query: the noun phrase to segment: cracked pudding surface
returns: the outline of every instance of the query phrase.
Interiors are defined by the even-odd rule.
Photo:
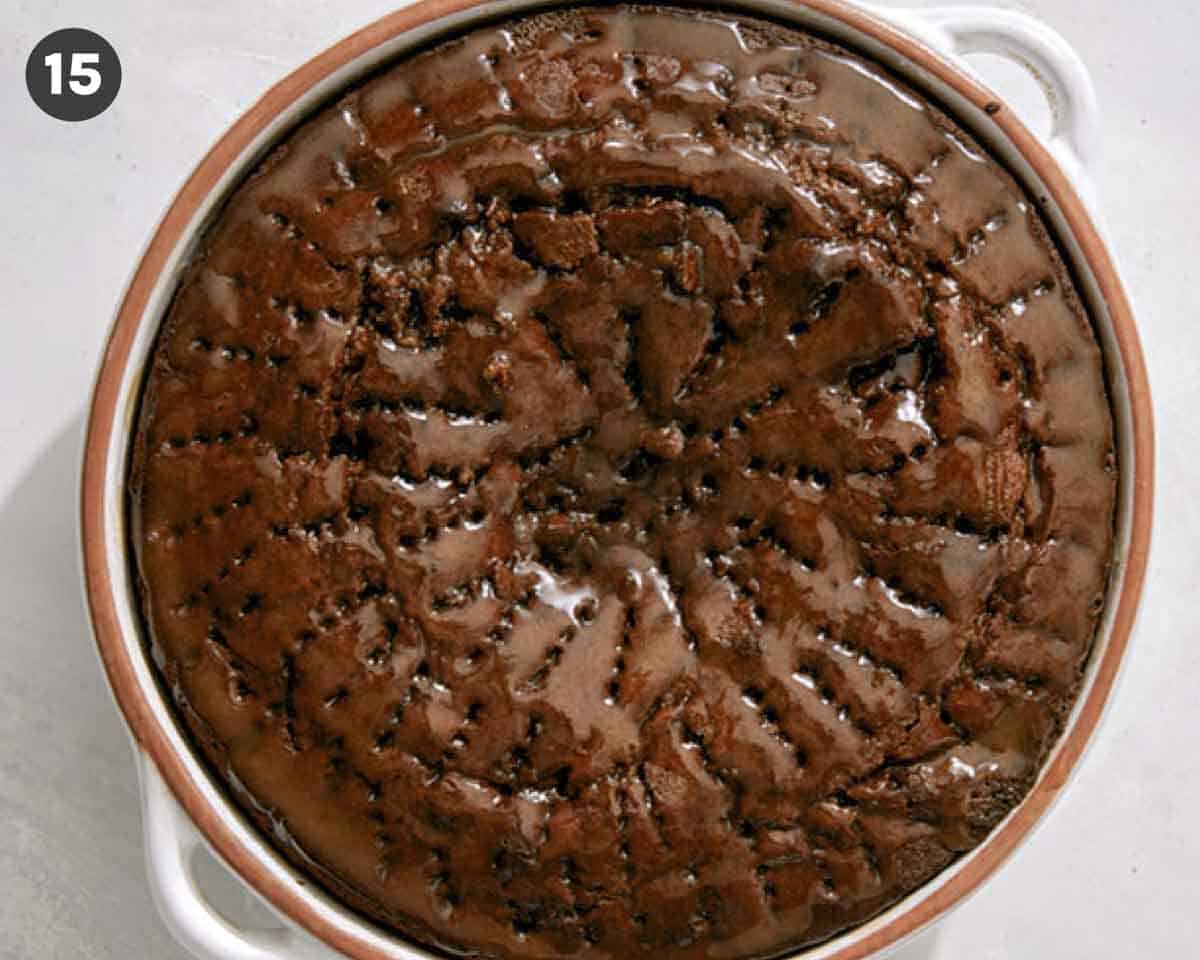
[[[877,66],[831,44],[762,21],[666,8],[616,7],[551,13],[478,30],[388,67],[294,130],[234,193],[187,268],[149,366],[129,487],[142,603],[154,656],[189,732],[234,799],[286,855],[334,895],[390,929],[443,952],[508,957],[768,957],[825,939],[880,912],[979,843],[1028,790],[1072,703],[1097,625],[1112,551],[1116,464],[1101,358],[1088,318],[1034,208],[1009,176],[937,110]]]

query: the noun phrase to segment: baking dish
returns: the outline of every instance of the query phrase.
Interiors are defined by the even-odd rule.
[[[213,148],[174,200],[139,264],[114,323],[96,383],[86,441],[81,501],[85,584],[96,640],[110,683],[137,746],[142,781],[148,866],[155,899],[170,929],[197,957],[248,960],[330,957],[335,949],[357,958],[427,958],[427,951],[389,935],[322,893],[284,861],[238,812],[192,750],[156,677],[143,640],[128,558],[124,484],[143,366],[180,273],[208,219],[272,143],[317,105],[381,63],[478,23],[548,6],[531,0],[423,0],[367,27],[309,62],[268,92]],[[1082,689],[1065,731],[1029,796],[982,844],[923,887],[872,921],[804,952],[803,957],[844,960],[881,954],[944,913],[978,887],[1015,850],[1063,788],[1099,721],[1123,659],[1144,577],[1152,507],[1153,440],[1149,394],[1132,314],[1095,220],[1088,166],[1094,161],[1098,109],[1087,73],[1069,45],[1037,21],[1015,12],[984,7],[913,11],[867,10],[828,0],[742,0],[719,3],[720,8],[768,16],[826,36],[883,63],[948,112],[1009,167],[1051,223],[1096,322],[1114,407],[1120,475],[1115,562],[1105,611]],[[313,940],[288,923],[270,930],[236,930],[208,904],[193,878],[192,855],[205,842],[268,903],[319,939]],[[1029,133],[1008,106],[980,85],[958,58],[977,51],[999,53],[1029,68],[1048,97],[1054,124],[1044,145]]]

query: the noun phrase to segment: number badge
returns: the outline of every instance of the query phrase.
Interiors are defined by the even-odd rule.
[[[53,32],[40,41],[29,56],[26,67],[26,82],[31,98],[42,111],[57,119],[70,122],[89,120],[104,112],[114,101],[120,88],[122,75],[120,60],[114,48],[100,34],[81,28],[69,28]]]

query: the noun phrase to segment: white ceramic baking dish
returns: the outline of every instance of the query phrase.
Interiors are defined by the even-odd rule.
[[[142,369],[182,268],[209,216],[270,145],[314,106],[380,64],[474,23],[546,5],[535,0],[425,0],[369,26],[299,69],[266,94],[211,151],[168,209],[131,282],[113,328],[95,387],[83,470],[82,525],[86,590],[97,642],[114,693],[133,735],[139,762],[148,871],[155,902],[176,939],[201,960],[326,960],[343,952],[358,958],[427,959],[429,952],[388,934],[325,895],[287,863],[238,812],[195,755],[158,683],[144,644],[129,567],[123,490]],[[810,960],[848,960],[887,953],[967,897],[1004,862],[1056,799],[1098,725],[1123,659],[1144,577],[1152,507],[1153,441],[1148,387],[1132,314],[1096,224],[1096,199],[1091,178],[1099,132],[1097,99],[1082,60],[1061,37],[1028,15],[993,7],[952,7],[916,10],[846,6],[835,0],[733,0],[718,5],[767,15],[824,34],[883,62],[947,110],[1010,167],[1053,225],[1097,324],[1114,404],[1121,471],[1115,568],[1102,624],[1080,696],[1063,736],[1029,796],[982,844],[922,888],[868,923],[798,955]],[[985,89],[962,57],[975,52],[998,53],[1031,72],[1049,103],[1052,125],[1041,138],[1033,138],[1002,99]],[[196,882],[193,857],[206,844],[274,910],[279,923],[270,929],[237,929],[210,904]]]

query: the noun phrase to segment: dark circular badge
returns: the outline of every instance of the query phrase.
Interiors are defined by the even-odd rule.
[[[110,43],[95,32],[80,28],[68,28],[52,32],[35,46],[26,64],[26,82],[31,98],[43,112],[60,120],[72,122],[88,120],[98,116],[113,103],[120,89],[122,73],[119,57]]]

